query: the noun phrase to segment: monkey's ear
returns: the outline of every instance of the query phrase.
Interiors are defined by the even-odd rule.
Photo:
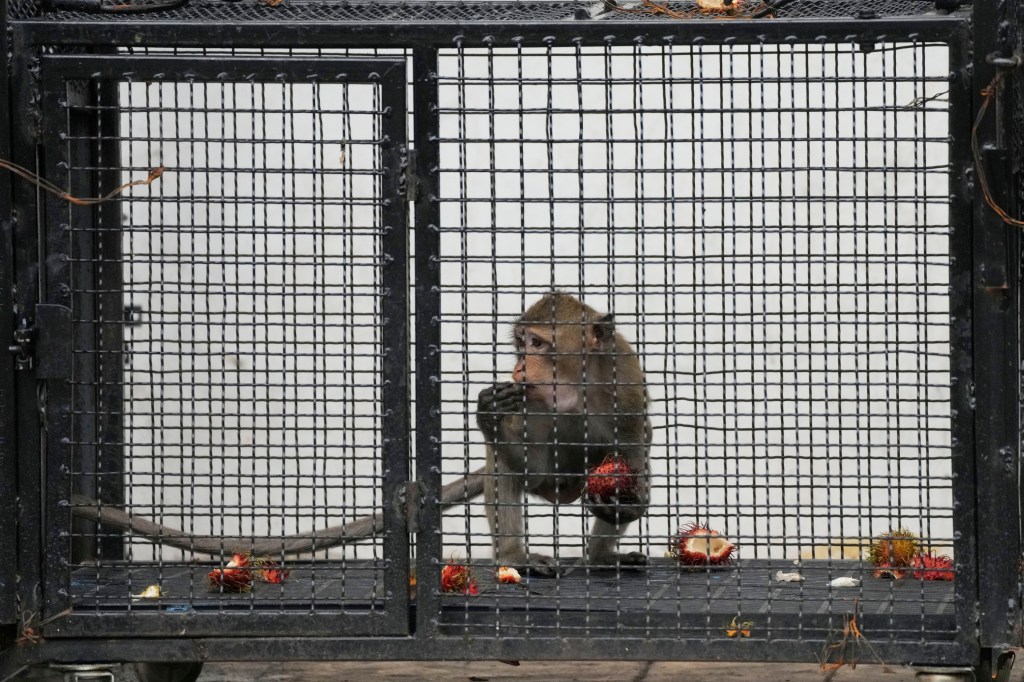
[[[615,327],[613,314],[609,313],[594,322],[591,328],[591,344],[593,348],[598,348],[607,347],[612,344],[615,331]]]

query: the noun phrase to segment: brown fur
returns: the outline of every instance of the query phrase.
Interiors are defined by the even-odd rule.
[[[524,545],[522,495],[525,491],[557,504],[577,501],[583,492],[586,472],[612,453],[624,457],[637,476],[641,495],[637,504],[589,507],[596,517],[587,550],[588,560],[595,563],[644,563],[639,555],[622,556],[615,553],[615,544],[629,523],[645,513],[649,494],[648,455],[651,434],[646,412],[647,396],[640,360],[628,342],[615,329],[611,316],[603,315],[569,294],[554,292],[541,298],[524,312],[514,327],[515,344],[521,355],[513,372],[514,384],[500,384],[483,390],[478,401],[478,424],[489,444],[483,491],[499,564],[531,565],[541,573],[554,573],[554,559],[540,555],[527,555]]]

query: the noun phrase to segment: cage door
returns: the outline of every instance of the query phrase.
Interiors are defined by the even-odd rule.
[[[117,56],[44,58],[44,176],[77,199],[53,196],[46,203],[45,302],[69,309],[67,374],[47,381],[47,612],[72,611],[47,629],[49,635],[181,634],[256,635],[320,635],[399,634],[407,632],[409,542],[400,497],[408,477],[407,219],[401,174],[406,162],[405,59]]]

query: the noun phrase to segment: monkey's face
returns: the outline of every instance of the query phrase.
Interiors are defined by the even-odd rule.
[[[516,329],[515,342],[519,357],[513,373],[513,381],[524,385],[524,391],[529,402],[541,403],[548,409],[559,412],[573,412],[579,408],[580,369],[574,367],[582,362],[579,348],[572,347],[571,341],[563,337],[562,343],[557,345],[557,336],[552,328],[523,326]]]

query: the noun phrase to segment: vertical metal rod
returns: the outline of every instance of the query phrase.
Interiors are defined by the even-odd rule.
[[[16,621],[15,594],[17,562],[16,545],[17,479],[17,404],[15,390],[15,367],[13,357],[7,354],[0,362],[0,428],[0,442],[5,443],[0,449],[0,626]],[[13,243],[14,215],[12,190],[13,176],[0,178],[0,280],[3,293],[0,297],[0,348],[4,348],[13,342],[14,325],[13,296],[8,285],[14,281]],[[11,159],[13,123],[7,65],[8,44],[7,27],[7,0],[0,0],[0,61],[5,67],[0,76],[0,158]],[[5,644],[0,638],[0,649]]]
[[[31,372],[21,371],[14,376],[17,403],[21,410],[17,425],[17,513],[18,557],[17,608],[22,619],[41,611],[42,586],[41,579],[43,511],[42,507],[41,432],[37,383]],[[36,70],[38,66],[37,49],[21,34],[15,33],[11,47],[10,110],[12,114],[11,160],[30,169],[36,168],[37,148],[37,120],[33,115],[39,111],[35,101],[38,92]],[[37,211],[39,191],[29,183],[13,181],[12,198],[17,210],[12,229],[14,272],[14,291],[13,310],[15,319],[30,319],[38,302],[39,266]],[[17,120],[13,118],[14,112],[19,112]]]
[[[975,449],[973,398],[974,349],[971,287],[973,240],[973,210],[971,185],[970,130],[972,122],[972,93],[975,88],[970,75],[970,33],[966,30],[951,38],[949,53],[950,93],[949,128],[951,132],[949,201],[950,306],[951,454],[955,569],[954,600],[959,637],[966,646],[977,647],[974,606],[978,597],[977,569],[976,494],[974,457]]]
[[[1020,607],[1016,599],[1021,542],[1019,530],[1018,445],[1019,363],[1018,277],[1019,229],[1005,224],[981,199],[981,188],[974,185],[973,248],[975,463],[977,475],[977,524],[980,646],[1004,649],[1012,645]],[[975,3],[974,22],[973,76],[974,112],[978,111],[982,101],[981,89],[995,77],[997,68],[985,60],[992,51],[1007,53],[1000,34],[1001,12],[991,3]],[[1006,123],[990,112],[977,126],[976,133],[992,195],[1005,206],[1010,168],[1007,151],[997,146],[998,128]],[[956,135],[969,135],[971,131],[955,130]]]
[[[419,530],[416,538],[417,612],[414,626],[418,636],[428,637],[437,632],[440,604],[435,588],[440,585],[440,560],[442,550],[441,517],[439,505],[441,478],[440,302],[440,219],[438,161],[438,53],[433,48],[413,49],[414,132],[416,155],[415,172],[420,189],[415,207],[414,237],[415,241],[415,322],[415,346],[417,350],[416,381],[416,476],[420,486]]]
[[[384,468],[383,507],[388,524],[383,541],[383,557],[386,563],[385,586],[394,599],[387,607],[388,619],[387,632],[398,634],[406,632],[408,622],[409,536],[405,531],[405,512],[390,502],[402,494],[409,479],[410,370],[409,363],[409,297],[408,254],[409,236],[408,205],[404,196],[401,163],[407,151],[407,86],[405,69],[392,69],[380,83],[385,113],[380,126],[387,146],[382,150],[384,178],[382,185],[382,223],[386,230],[382,238],[384,261],[382,280],[384,292],[381,309],[384,321],[383,398],[384,419],[382,425]]]

